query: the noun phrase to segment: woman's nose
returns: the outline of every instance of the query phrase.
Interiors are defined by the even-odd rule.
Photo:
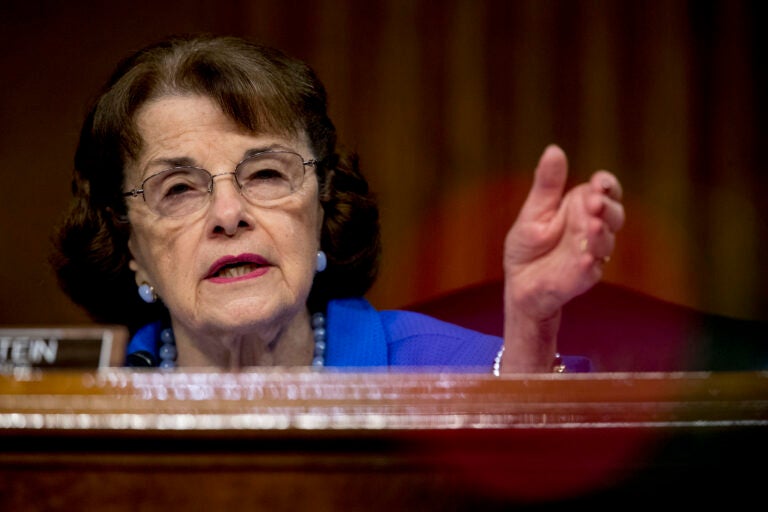
[[[209,216],[212,226],[212,231],[216,233],[235,234],[238,228],[250,226],[245,205],[245,199],[241,193],[233,173],[222,173],[213,176],[210,204]]]

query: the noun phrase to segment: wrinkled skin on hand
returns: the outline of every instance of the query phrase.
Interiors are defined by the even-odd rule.
[[[503,261],[505,278],[505,342],[504,369],[511,371],[547,371],[556,350],[556,338],[562,306],[574,297],[587,291],[602,278],[603,267],[614,250],[616,233],[625,221],[621,184],[613,174],[603,170],[595,172],[588,181],[565,191],[568,169],[567,157],[559,147],[550,144],[544,151],[535,170],[533,184],[516,220],[506,236]]]

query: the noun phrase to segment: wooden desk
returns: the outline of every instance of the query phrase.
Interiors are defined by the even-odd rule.
[[[507,377],[428,373],[325,373],[279,370],[236,373],[164,373],[114,369],[91,373],[61,372],[21,372],[0,377],[0,502],[2,510],[402,510],[508,510],[511,505],[539,510],[574,505],[623,507],[676,503],[689,506],[721,499],[734,506],[763,499],[768,451],[768,373],[722,373],[562,374]]]

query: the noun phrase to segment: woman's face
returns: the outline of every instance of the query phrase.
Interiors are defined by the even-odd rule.
[[[202,209],[181,217],[164,217],[152,212],[141,196],[128,199],[128,216],[131,226],[129,245],[132,255],[131,268],[136,272],[136,283],[149,282],[170,311],[175,327],[178,323],[191,333],[237,335],[257,331],[264,336],[275,336],[297,318],[305,306],[314,275],[322,221],[317,182],[312,165],[307,167],[302,185],[290,195],[268,206],[256,206],[241,195],[231,174],[216,177],[210,201]],[[136,123],[144,143],[141,154],[126,171],[125,191],[138,186],[148,177],[170,167],[175,162],[206,169],[213,175],[232,172],[248,153],[263,149],[282,149],[299,153],[305,161],[314,158],[304,137],[294,140],[275,135],[247,133],[224,115],[213,101],[203,95],[163,96],[146,104],[137,112]]]

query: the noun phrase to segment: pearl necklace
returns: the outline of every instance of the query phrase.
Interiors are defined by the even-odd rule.
[[[325,364],[326,334],[325,323],[325,315],[320,312],[312,314],[311,323],[313,332],[314,342],[313,360],[311,366],[315,368],[322,368]],[[160,362],[158,366],[163,369],[170,369],[176,367],[177,350],[173,331],[170,327],[162,330],[160,334],[161,345],[159,349]]]

